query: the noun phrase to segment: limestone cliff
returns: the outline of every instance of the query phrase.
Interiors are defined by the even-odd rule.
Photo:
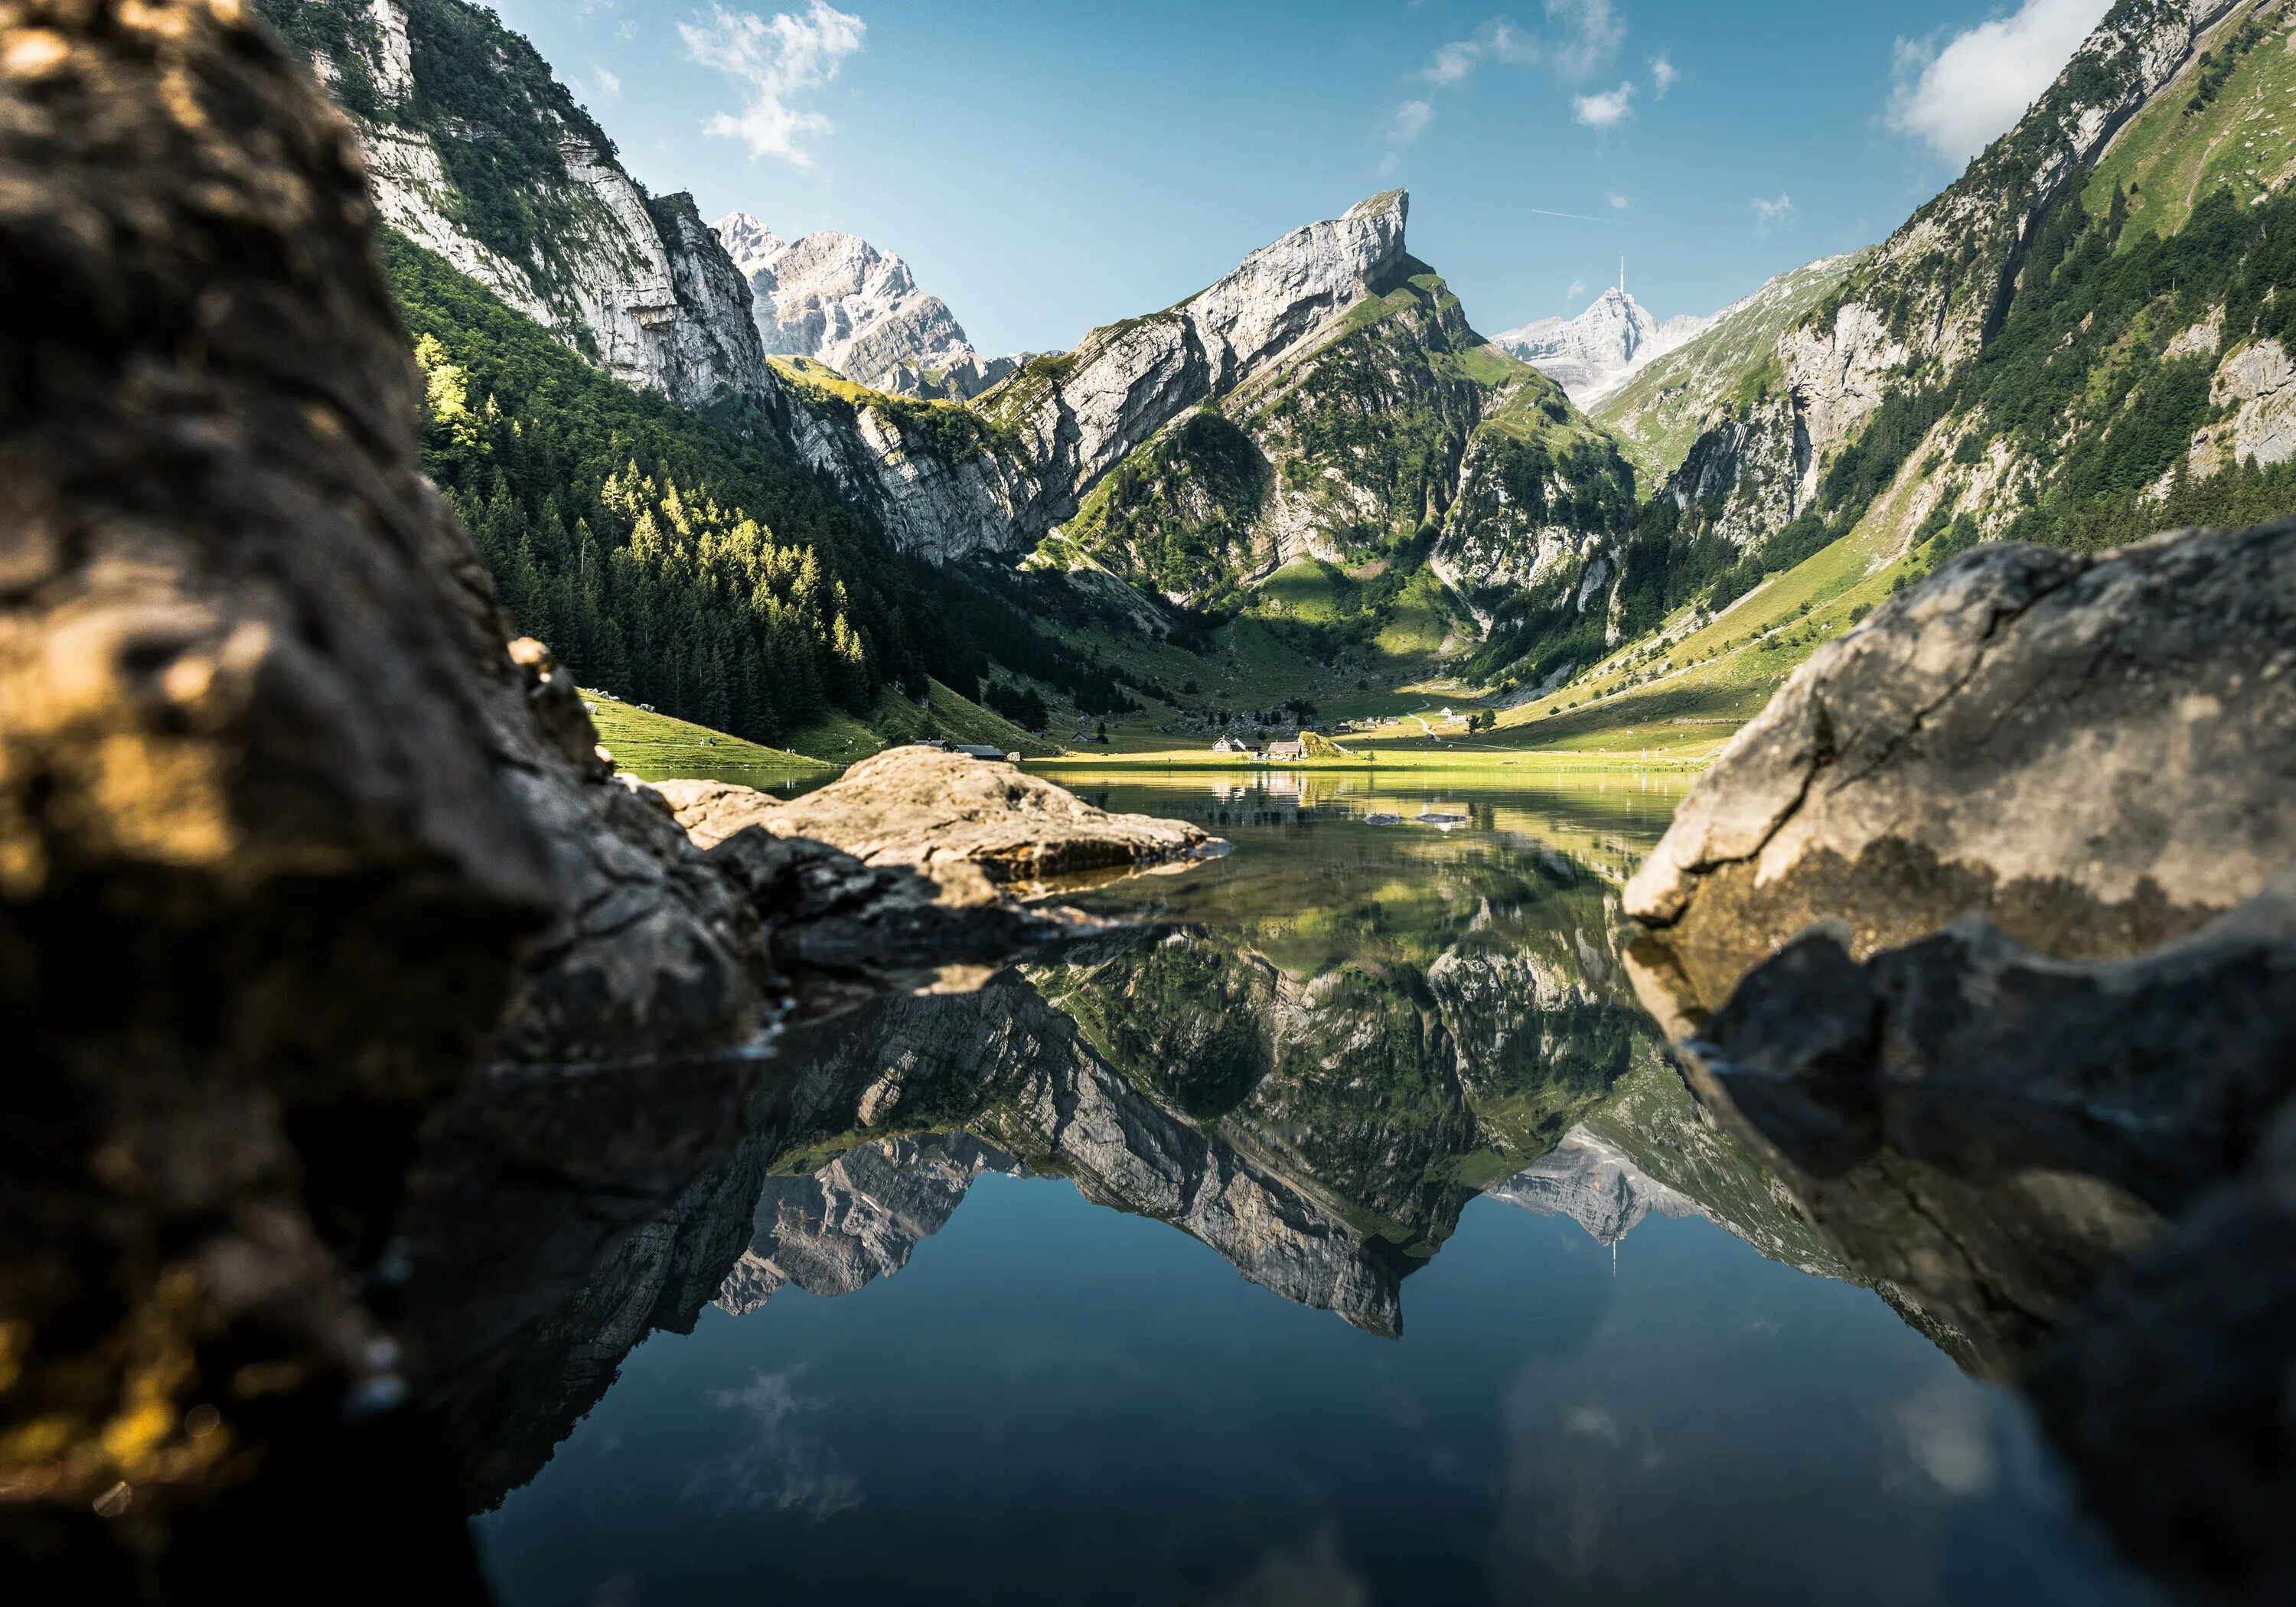
[[[612,143],[524,40],[464,0],[259,0],[257,8],[298,49],[357,127],[381,220],[441,256],[618,378],[696,407],[762,390],[769,384],[744,283],[684,197],[653,202],[620,166]]]
[[[882,254],[864,239],[827,230],[787,243],[748,213],[736,212],[718,221],[714,231],[750,286],[758,325],[767,354],[815,358],[863,387],[931,399],[969,400],[1016,371],[1022,358],[988,357],[977,351],[943,300],[921,291],[909,267],[899,257]]]
[[[1805,318],[1783,332],[1762,382],[1702,435],[1669,489],[1691,529],[1717,534],[1735,547],[1758,544],[1819,500],[1822,471],[1856,441],[1888,401],[1935,394],[1969,371],[1980,351],[2000,333],[2022,286],[2058,264],[2030,262],[2052,223],[2118,135],[2191,68],[2210,37],[2252,0],[2120,0],[2018,125],[1976,159],[1960,179],[1919,210]]]

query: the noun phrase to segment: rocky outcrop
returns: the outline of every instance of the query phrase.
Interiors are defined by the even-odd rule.
[[[2126,955],[2186,934],[2255,892],[2296,852],[2296,523],[2245,533],[2182,533],[2098,557],[2031,547],[1988,547],[1964,557],[1813,657],[1716,763],[1627,890],[1628,912],[1655,929],[1664,971],[1687,1016],[1718,1006],[1742,975],[1816,919],[1842,922],[1859,958],[1976,911],[2041,951],[2068,958]]]
[[[931,877],[954,902],[993,901],[997,888],[1033,886],[1064,877],[1174,863],[1219,852],[1224,847],[1192,824],[1101,811],[1064,790],[1010,766],[923,747],[895,748],[859,763],[832,784],[787,804],[725,783],[667,783],[660,791],[696,843],[712,848],[753,825],[774,836],[831,842],[873,867],[901,867]]]
[[[2231,416],[2204,427],[2196,437],[2189,460],[2194,474],[2203,479],[2220,471],[2229,463],[2280,464],[2296,458],[2296,360],[2278,340],[2265,339],[2242,347],[2225,358],[2211,384],[2210,406]]]
[[[1572,319],[1546,318],[1495,336],[1493,343],[1561,383],[1578,406],[1591,408],[1625,386],[1644,366],[1700,336],[1717,320],[1684,315],[1660,323],[1620,287],[1605,290],[1585,311]]]
[[[1792,395],[1777,395],[1756,406],[1744,417],[1727,420],[1700,436],[1663,490],[1693,529],[1718,536],[1740,550],[1753,548],[1786,525],[1812,503],[1816,494],[1819,463],[1803,406]]]
[[[1404,262],[1407,196],[1396,191],[1362,203],[1338,220],[1311,225],[1255,253],[1215,285],[1170,310],[1094,331],[1072,353],[1036,360],[978,401],[983,422],[963,428],[961,448],[900,409],[828,394],[799,394],[798,407],[810,415],[790,425],[802,455],[875,512],[897,546],[932,561],[1026,551],[1077,512],[1087,493],[1120,462],[1192,408],[1277,366],[1330,334],[1342,317]]]
[[[256,9],[305,48],[315,71],[357,125],[373,196],[382,222],[439,255],[619,379],[694,407],[763,391],[769,384],[746,290],[713,234],[698,226],[688,196],[652,203],[621,167],[611,143],[523,39],[462,0],[412,8],[403,0],[352,7],[335,0],[259,0]],[[534,237],[532,219],[546,219],[547,238]],[[513,214],[500,189],[519,193]]]
[[[512,643],[473,545],[422,475],[413,431],[422,390],[372,247],[374,214],[349,130],[262,29],[226,5],[29,1],[0,7],[0,240],[12,291],[0,329],[12,381],[0,398],[8,537],[0,563],[0,1002],[10,1025],[17,1112],[0,1141],[0,1317],[10,1387],[0,1398],[0,1492],[66,1515],[53,1555],[72,1559],[97,1496],[134,1513],[134,1554],[264,1570],[315,1548],[369,1553],[346,1531],[400,1512],[420,1484],[362,1455],[364,1416],[403,1398],[402,1358],[374,1297],[427,1127],[474,1086],[601,1090],[632,1060],[754,1063],[768,1029],[1025,951],[1059,923],[1003,904],[954,905],[912,869],[868,866],[825,844],[748,832],[701,850],[656,796],[611,779],[577,692],[538,643]],[[176,1526],[168,1504],[249,1484],[217,1515]]]
[[[959,324],[940,299],[921,292],[906,263],[854,236],[826,230],[785,243],[753,217],[738,211],[718,221],[714,230],[753,292],[755,318],[767,353],[816,358],[859,385],[892,393],[969,399],[1015,370],[1014,359],[985,357],[972,348]]]
[[[2286,1273],[2296,1193],[2296,809],[2292,809],[2296,523],[2243,533],[2171,535],[2099,560],[2030,547],[1986,550],[1957,562],[1807,665],[1703,783],[1628,892],[1628,907],[1655,927],[1636,952],[1642,985],[1677,1037],[1701,1102],[1760,1157],[1856,1269],[1967,1366],[2027,1383],[2095,1504],[2140,1559],[2239,1602],[2283,1600],[2296,1575],[2284,1521],[2296,1433],[2285,1387],[2296,1282]]]

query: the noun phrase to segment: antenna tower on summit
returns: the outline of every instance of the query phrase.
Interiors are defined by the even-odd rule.
[[[1619,288],[1622,296],[1626,293],[1627,283],[1626,258],[1622,256],[1620,265],[1620,270],[1619,281]]]

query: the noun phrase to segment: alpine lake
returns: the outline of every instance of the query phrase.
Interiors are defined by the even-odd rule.
[[[2143,1603],[2157,1600],[2079,1513],[2016,1394],[1972,1374],[1897,1292],[1848,1266],[1744,1149],[1700,1112],[1622,970],[1619,889],[1692,785],[1684,772],[1544,775],[1047,772],[1106,808],[1199,820],[1234,846],[1220,860],[1056,895],[1126,925],[964,993],[889,1001],[775,1054],[751,1083],[740,1130],[637,1231],[575,1277],[470,1418],[491,1439],[472,1531],[490,1581],[512,1607],[711,1607],[739,1603],[1192,1604],[1840,1603]]]

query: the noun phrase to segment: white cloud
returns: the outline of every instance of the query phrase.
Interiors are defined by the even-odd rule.
[[[1414,143],[1423,135],[1433,118],[1432,105],[1425,100],[1410,100],[1403,102],[1396,108],[1390,123],[1386,136],[1390,143],[1399,146]]]
[[[1562,295],[1566,303],[1575,303],[1578,298],[1585,294],[1587,288],[1583,277],[1574,277]]]
[[[1623,193],[1613,192],[1605,192],[1605,199],[1609,206],[1614,209],[1622,210],[1628,209],[1631,205],[1631,199]]]
[[[714,4],[709,20],[678,25],[690,59],[726,74],[743,90],[745,103],[739,115],[718,113],[704,125],[709,134],[742,140],[754,159],[771,155],[803,168],[811,160],[804,142],[832,131],[832,124],[820,113],[791,105],[796,97],[821,89],[834,79],[846,58],[862,50],[867,25],[858,17],[835,10],[823,0],[812,0],[803,18],[779,12],[769,21]]]
[[[587,87],[588,93],[598,99],[610,101],[619,98],[623,83],[618,75],[594,62]]]
[[[1544,0],[1550,22],[1561,25],[1554,46],[1554,61],[1566,77],[1581,79],[1607,65],[1614,58],[1626,32],[1625,24],[1615,15],[1611,0]]]
[[[1469,37],[1440,45],[1416,77],[1439,88],[1464,81],[1487,60],[1514,65],[1550,64],[1564,79],[1583,80],[1615,58],[1626,30],[1609,0],[1544,0],[1550,29],[1543,35],[1527,35],[1504,17],[1486,21]]]
[[[1649,67],[1655,98],[1663,98],[1680,78],[1680,73],[1671,61],[1669,56],[1662,53],[1652,59]]]
[[[1940,36],[1896,42],[1896,86],[1884,117],[1889,127],[1924,142],[1948,160],[1965,161],[2012,127],[2055,78],[2108,10],[2112,0],[2024,0],[2014,12],[1980,23],[1940,44]]]
[[[1783,193],[1774,199],[1755,198],[1748,204],[1757,218],[1757,233],[1766,236],[1776,228],[1792,226],[1798,220],[1799,213],[1789,194]]]
[[[1481,62],[1487,60],[1525,66],[1546,59],[1547,50],[1542,41],[1524,35],[1505,18],[1483,23],[1471,37],[1440,45],[1416,77],[1439,87],[1455,85],[1469,78]]]
[[[1575,119],[1590,127],[1607,129],[1616,127],[1632,115],[1636,85],[1627,81],[1613,90],[1578,96],[1573,102]]]
[[[1956,1377],[1898,1403],[1892,1411],[1914,1463],[1947,1493],[1961,1496],[1980,1496],[1994,1487],[2000,1470],[1981,1398],[1962,1379]]]

